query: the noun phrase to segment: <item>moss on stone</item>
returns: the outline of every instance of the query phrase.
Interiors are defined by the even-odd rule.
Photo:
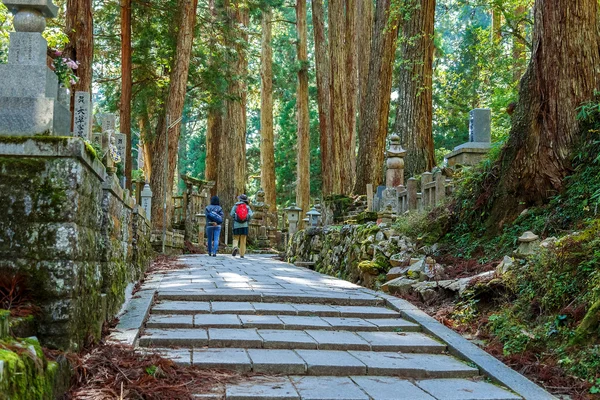
[[[93,146],[90,143],[84,142],[85,144],[85,150],[88,155],[93,159],[91,160],[99,160],[98,154],[97,153]]]

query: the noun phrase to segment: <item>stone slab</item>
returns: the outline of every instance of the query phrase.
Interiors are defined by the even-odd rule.
[[[395,377],[375,376],[354,376],[350,377],[365,393],[369,395],[372,400],[396,400],[400,399],[421,400],[435,400],[435,399],[409,381]]]
[[[255,329],[224,329],[208,328],[209,344],[210,347],[228,347],[251,348],[262,348],[263,340],[258,334]]]
[[[291,379],[298,392],[303,400],[369,400],[369,398],[349,377],[334,377],[292,376]]]
[[[146,324],[146,328],[191,328],[194,326],[193,319],[193,315],[151,315],[149,319]]]
[[[173,346],[204,346],[208,345],[208,338],[207,331],[203,329],[147,329],[139,340],[139,345],[145,347],[152,346],[156,347]]]
[[[357,358],[367,366],[369,375],[391,375],[409,378],[421,379],[428,378],[466,378],[473,377],[478,375],[478,370],[467,365],[449,356],[441,355],[419,354],[404,354],[389,352],[379,352],[349,351],[349,353]]]
[[[250,302],[211,302],[212,313],[217,314],[255,314],[256,311]]]
[[[245,382],[227,386],[226,393],[226,400],[301,400],[295,388],[287,377],[257,377]]]
[[[181,301],[164,301],[153,306],[152,311],[153,314],[196,314],[211,313],[211,306],[209,302]]]
[[[318,350],[371,350],[371,347],[367,341],[353,332],[345,331],[310,330],[305,331],[318,342]]]
[[[412,353],[440,353],[447,349],[445,345],[434,340],[420,333],[406,332],[359,332],[356,334],[369,343],[373,351],[390,351]]]
[[[263,340],[263,347],[270,349],[317,349],[317,342],[309,335],[303,331],[297,330],[264,330],[262,329],[257,331]]]
[[[279,303],[252,303],[252,305],[255,309],[257,314],[261,315],[297,315],[297,310],[291,304]]]
[[[243,328],[251,328],[274,329],[284,329],[284,324],[278,317],[274,315],[240,315],[239,318],[241,320]]]
[[[397,311],[382,307],[358,306],[334,306],[332,307],[339,311],[341,317],[350,318],[361,318],[365,319],[386,318],[397,318],[401,316]]]
[[[363,319],[357,318],[330,317],[329,317],[322,318],[334,328],[332,329],[341,330],[366,331],[372,331],[377,330],[377,327],[373,324]]]
[[[192,357],[193,365],[200,368],[207,369],[226,369],[244,373],[250,372],[252,367],[250,359],[244,349],[194,349]]]
[[[227,314],[197,314],[194,318],[194,326],[204,328],[241,328],[242,324],[240,320],[237,315]]]
[[[299,316],[340,316],[340,312],[332,306],[324,304],[294,304],[293,306],[297,311]]]
[[[427,380],[417,381],[415,384],[440,400],[517,400],[522,398],[511,393],[503,389],[486,382],[480,381],[474,381],[463,379],[437,379],[433,380]]]
[[[420,326],[411,322],[407,321],[403,319],[387,319],[384,318],[380,319],[366,319],[366,321],[376,326],[379,331],[419,332],[421,330]]]
[[[294,330],[311,329],[332,329],[331,325],[324,320],[320,317],[314,316],[281,316],[280,319],[284,324],[286,329]]]
[[[186,366],[191,365],[192,351],[191,349],[182,349],[160,348],[154,348],[143,351],[147,354],[150,353],[156,353],[162,357],[167,358],[179,365]]]
[[[267,349],[248,349],[247,352],[252,362],[253,367],[253,372],[257,373],[272,374],[283,374],[287,375],[298,374],[303,375],[306,371],[306,364],[293,350]]]
[[[366,368],[365,364],[354,357],[349,353],[344,351],[322,350],[296,350],[296,353],[306,362],[308,375],[318,375],[323,376],[327,375],[334,376],[361,375],[366,375]]]
[[[158,290],[158,300],[179,300],[202,301],[261,301],[262,298],[260,293],[249,291],[243,291],[224,289],[218,289],[210,290],[208,289],[203,292],[188,293],[180,291],[164,290]]]

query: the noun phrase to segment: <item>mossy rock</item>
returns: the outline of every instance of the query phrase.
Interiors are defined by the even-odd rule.
[[[363,224],[367,222],[376,222],[378,217],[377,216],[377,212],[370,212],[366,211],[359,214],[355,217],[357,223],[359,224]]]

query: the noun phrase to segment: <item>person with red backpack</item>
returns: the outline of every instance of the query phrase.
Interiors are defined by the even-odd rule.
[[[236,256],[239,252],[241,258],[244,258],[246,250],[246,243],[249,227],[249,222],[252,217],[253,212],[249,206],[248,198],[246,194],[243,194],[238,197],[238,202],[233,207],[230,214],[233,219],[233,247],[232,256]]]

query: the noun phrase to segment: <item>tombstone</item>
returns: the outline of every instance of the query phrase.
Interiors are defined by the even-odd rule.
[[[400,144],[400,137],[393,133],[390,137],[390,145],[387,154],[386,164],[387,168],[386,173],[386,187],[390,188],[399,186],[404,184],[404,159],[406,152]]]
[[[80,91],[76,91],[74,97],[73,127],[74,136],[80,137],[89,141],[91,133],[91,100],[89,92]]]
[[[460,145],[454,148],[452,152],[446,156],[449,166],[460,165],[476,165],[483,159],[488,152],[491,146],[491,109],[473,109],[469,115],[469,142]]]
[[[417,210],[418,205],[417,200],[417,181],[414,177],[410,177],[407,182],[408,200],[408,209],[411,210]]]
[[[127,138],[125,134],[121,133],[115,133],[115,143],[121,157],[121,162],[124,167],[125,165],[128,157],[126,143]]]
[[[58,8],[49,0],[1,0],[14,15],[14,24],[15,32],[10,33],[8,64],[0,64],[0,134],[22,136],[45,135],[70,135],[71,116],[69,108],[59,101],[58,96],[59,83],[56,75],[47,65],[47,43],[42,34],[46,27],[46,18],[56,18]]]
[[[152,196],[152,192],[150,187],[148,183],[147,182],[144,186],[143,190],[141,192],[141,206],[144,210],[147,218],[151,221],[151,212]]]
[[[371,184],[367,184],[366,188],[367,194],[367,210],[368,212],[372,212],[373,210],[373,185]]]
[[[399,207],[398,195],[397,190],[394,188],[386,188],[383,192],[382,203],[383,209],[389,208],[387,207],[390,206],[393,213],[398,213],[398,205]]]
[[[138,150],[137,165],[137,169],[142,170],[144,170],[145,164],[145,160],[144,155],[143,146],[144,145],[138,144]]]

